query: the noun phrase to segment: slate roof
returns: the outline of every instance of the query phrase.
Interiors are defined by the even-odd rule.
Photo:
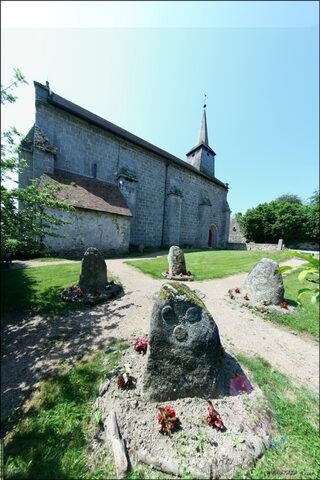
[[[34,81],[34,85],[44,89],[48,92],[47,102],[53,105],[81,118],[122,138],[147,150],[160,156],[170,163],[176,164],[198,175],[203,177],[212,182],[228,190],[228,186],[224,183],[214,177],[211,177],[200,171],[188,163],[150,143],[131,133],[93,113],[75,104],[51,91],[45,86],[38,82]],[[207,145],[206,147],[212,150]]]
[[[132,213],[128,207],[125,199],[117,185],[109,183],[92,178],[56,169],[54,174],[42,174],[42,180],[61,185],[66,187],[56,193],[57,198],[65,200],[69,204],[73,205],[74,207],[78,208],[115,214],[131,217]]]

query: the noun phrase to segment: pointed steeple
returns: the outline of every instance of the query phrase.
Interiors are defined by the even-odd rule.
[[[207,121],[206,114],[206,105],[204,105],[201,123],[196,146],[191,149],[187,154],[187,162],[202,172],[209,176],[214,177],[215,152],[210,148],[208,141]]]
[[[202,116],[202,120],[199,132],[197,145],[203,144],[209,146],[208,141],[207,125],[205,105],[204,106],[203,114]]]

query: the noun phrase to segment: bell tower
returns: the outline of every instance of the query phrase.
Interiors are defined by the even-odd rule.
[[[203,173],[211,177],[215,177],[215,153],[209,145],[208,140],[207,126],[206,111],[206,104],[204,104],[201,124],[197,141],[196,146],[194,147],[186,154],[188,163]]]

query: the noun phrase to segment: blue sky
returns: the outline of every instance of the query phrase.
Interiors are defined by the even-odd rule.
[[[122,127],[182,159],[195,144],[202,114],[203,94],[207,94],[207,112],[209,143],[216,153],[216,177],[230,185],[228,198],[231,210],[244,212],[260,203],[269,201],[284,193],[294,193],[306,200],[319,185],[319,3],[315,1],[293,2],[83,2],[25,2],[2,1],[2,84],[7,82],[14,67],[19,67],[29,80],[30,85],[18,88],[18,103],[1,109],[3,126],[14,125],[25,134],[34,121],[34,98],[33,79],[44,83],[48,79],[53,91]]]

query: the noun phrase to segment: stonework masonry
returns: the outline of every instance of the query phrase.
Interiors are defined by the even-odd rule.
[[[49,142],[57,149],[55,154],[34,148],[32,158],[29,152],[29,167],[21,176],[20,181],[22,185],[46,172],[51,173],[57,169],[89,177],[116,184],[125,198],[132,214],[131,220],[127,219],[128,227],[120,226],[123,230],[121,235],[130,234],[130,243],[134,245],[157,246],[174,244],[198,247],[208,247],[208,236],[210,228],[213,236],[212,247],[224,248],[228,242],[229,230],[230,212],[227,202],[227,186],[215,178],[211,178],[178,159],[177,163],[161,155],[132,142],[73,113],[50,102],[50,94],[47,88],[35,82],[36,92],[36,112],[35,125],[45,134]],[[88,219],[88,230],[93,233],[99,220],[93,220],[92,213]],[[51,246],[62,248],[59,239],[50,240]],[[121,238],[112,248],[122,249],[124,244]],[[90,243],[86,246],[102,247],[98,232],[97,244]],[[64,230],[70,234],[70,226],[64,226]],[[105,222],[105,228],[110,221],[109,217]]]
[[[58,252],[63,256],[72,251],[74,255],[81,256],[86,250],[88,245],[93,245],[102,253],[106,254],[121,253],[125,253],[128,248],[128,237],[130,234],[130,225],[124,216],[98,212],[93,212],[77,209],[76,214],[69,212],[60,212],[60,217],[67,222],[63,227],[62,236],[60,237],[50,236],[46,237],[45,242],[48,247],[53,251]]]

